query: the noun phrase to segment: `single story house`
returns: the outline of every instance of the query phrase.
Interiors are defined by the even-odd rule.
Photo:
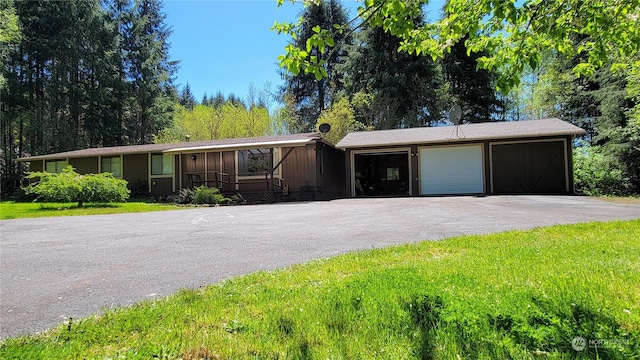
[[[346,186],[349,197],[374,196],[411,196],[451,194],[549,194],[573,192],[573,173],[572,144],[574,136],[584,134],[584,130],[560,119],[554,118],[530,121],[480,123],[454,126],[403,129],[350,133],[335,146],[346,152]]]
[[[274,200],[274,196],[282,196],[294,200],[330,199],[344,197],[345,170],[344,153],[323,140],[319,133],[307,133],[270,136],[176,143],[123,146],[94,148],[52,154],[23,157],[16,161],[28,163],[30,171],[60,172],[67,165],[73,166],[80,174],[108,172],[128,181],[131,188],[157,196],[165,196],[178,193],[180,189],[203,185],[219,187],[226,194],[238,193],[259,197],[253,200]]]

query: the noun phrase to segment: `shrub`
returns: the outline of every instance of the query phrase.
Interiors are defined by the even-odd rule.
[[[614,158],[605,154],[600,147],[594,146],[583,146],[574,150],[574,177],[576,190],[592,196],[609,195],[615,195],[619,196],[629,194],[630,190],[630,186],[629,179],[625,177],[621,167]]]
[[[194,192],[192,189],[186,188],[181,188],[183,189],[179,190],[178,197],[178,203],[181,204],[188,204],[192,202],[193,200]]]
[[[196,188],[193,197],[193,204],[221,204],[228,203],[230,200],[220,193],[218,188],[211,187],[207,187],[203,185]]]
[[[32,172],[28,173],[27,179],[36,181],[23,188],[27,194],[34,194],[45,201],[52,202],[78,202],[78,207],[82,207],[85,202],[94,203],[124,202],[129,196],[130,191],[127,188],[127,181],[115,178],[109,173],[81,175],[74,171],[73,167],[68,166],[59,174],[44,172]]]

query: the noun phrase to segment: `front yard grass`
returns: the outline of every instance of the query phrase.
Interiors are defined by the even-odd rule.
[[[0,220],[11,219],[62,216],[72,216],[85,215],[108,214],[126,213],[171,210],[181,209],[174,204],[151,203],[140,201],[132,201],[123,203],[101,204],[85,204],[80,209],[76,203],[50,203],[26,202],[2,201],[0,204]]]
[[[567,225],[479,236],[467,236],[353,253],[269,272],[261,272],[225,281],[202,289],[182,291],[165,299],[141,303],[128,308],[104,311],[101,315],[63,325],[44,334],[7,340],[0,345],[0,358],[15,359],[65,358],[274,359],[541,359],[577,358],[624,359],[638,358],[640,348],[640,219],[632,221]]]

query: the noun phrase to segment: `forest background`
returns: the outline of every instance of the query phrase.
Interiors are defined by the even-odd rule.
[[[292,35],[287,52],[308,48],[318,65],[309,72],[273,67],[285,81],[276,89],[269,83],[258,86],[251,84],[245,97],[220,93],[196,99],[188,84],[178,87],[174,79],[179,63],[170,60],[169,30],[160,0],[4,1],[0,2],[0,99],[1,103],[0,172],[3,197],[17,191],[25,166],[14,161],[19,157],[95,147],[229,138],[315,131],[321,122],[333,125],[327,139],[335,143],[349,131],[449,125],[447,113],[455,103],[464,109],[462,122],[513,121],[557,117],[582,127],[588,134],[575,141],[576,186],[589,194],[627,195],[640,193],[640,56],[637,51],[605,54],[606,61],[579,75],[574,69],[595,51],[570,53],[547,48],[524,56],[527,65],[518,70],[517,81],[503,87],[504,68],[484,66],[493,49],[473,46],[474,33],[462,31],[442,56],[430,57],[415,51],[398,51],[408,41],[384,23],[360,16],[353,19],[338,0],[308,2],[301,11],[299,24],[275,26],[275,30]],[[438,14],[424,14],[424,7],[410,13],[412,29],[431,25],[425,19],[437,17],[442,21],[456,15],[454,5]],[[610,10],[620,16],[620,4],[591,0],[581,7],[606,14]],[[538,5],[533,16],[542,16],[559,10],[557,1],[529,1]],[[571,45],[589,44],[589,35],[567,32],[562,34]],[[637,20],[639,4],[636,0],[625,2],[624,16]],[[366,1],[362,8],[380,8],[395,1]],[[324,29],[336,29],[327,42],[315,42]],[[620,33],[611,31],[610,38]]]

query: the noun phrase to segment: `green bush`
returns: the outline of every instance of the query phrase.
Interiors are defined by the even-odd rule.
[[[59,174],[44,172],[32,172],[28,173],[27,179],[35,181],[24,188],[26,194],[33,194],[38,196],[38,198],[48,202],[78,202],[78,207],[82,207],[84,203],[100,203],[123,202],[127,200],[130,192],[127,188],[127,181],[115,178],[109,173],[81,175],[74,171],[73,166],[68,166]]]
[[[208,187],[204,186],[197,187],[193,196],[193,204],[224,204],[229,202],[230,200],[220,193],[219,188]]]
[[[605,195],[624,196],[630,193],[631,185],[622,168],[613,157],[604,153],[600,147],[596,146],[582,146],[574,150],[574,180],[576,190],[585,194],[595,196]]]

